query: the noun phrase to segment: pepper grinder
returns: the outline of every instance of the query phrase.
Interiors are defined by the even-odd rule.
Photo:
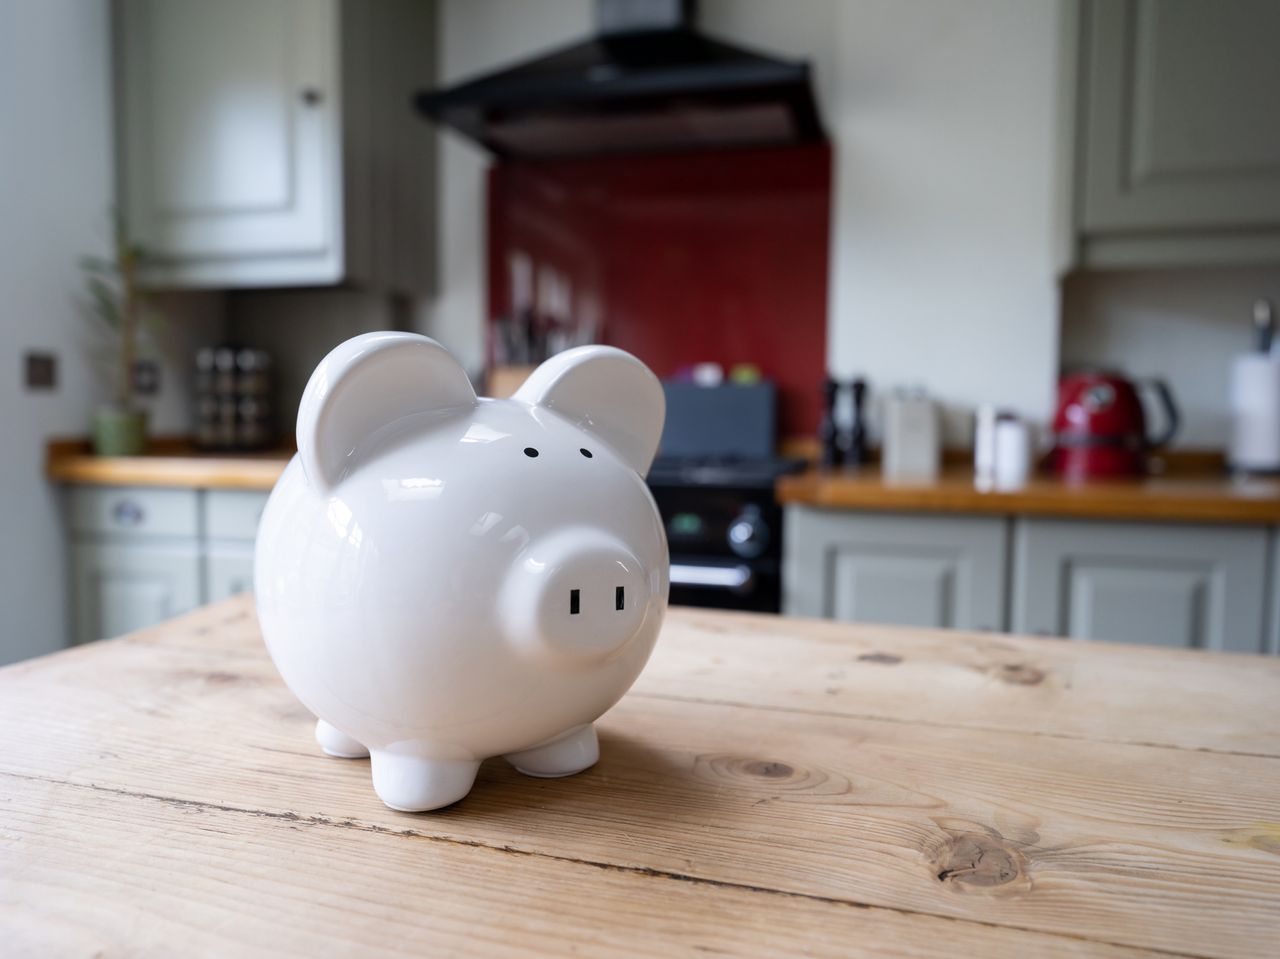
[[[823,403],[823,414],[819,429],[819,439],[821,447],[821,465],[825,468],[836,468],[843,462],[843,451],[839,442],[839,432],[836,420],[836,405],[839,389],[839,382],[829,376],[822,383]]]
[[[865,399],[868,385],[864,379],[858,378],[850,382],[851,404],[851,418],[849,428],[840,433],[840,445],[844,464],[851,466],[859,466],[867,463],[865,409]]]

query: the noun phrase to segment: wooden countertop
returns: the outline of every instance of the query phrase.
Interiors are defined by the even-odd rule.
[[[1268,524],[1280,523],[1280,479],[1234,479],[1223,472],[1219,458],[1193,454],[1182,460],[1174,459],[1167,475],[1139,480],[1100,482],[1074,487],[1050,477],[1038,476],[1025,488],[1014,492],[982,491],[975,486],[969,466],[949,464],[938,481],[926,484],[892,484],[885,482],[875,466],[858,472],[811,471],[780,479],[776,493],[781,502],[835,509],[885,511],[1004,514],[1160,521]],[[47,446],[46,475],[56,481],[79,484],[138,486],[171,486],[271,490],[293,453],[292,448],[254,454],[225,455],[201,453],[181,438],[159,438],[146,455],[134,457],[94,457],[85,441],[53,440]]]
[[[93,455],[87,442],[80,440],[53,440],[47,445],[45,471],[48,478],[61,482],[90,485],[183,487],[237,489],[270,491],[293,455],[292,447],[259,453],[217,454],[198,451],[187,439],[162,437],[152,441],[147,454],[131,457],[106,457]]]
[[[650,666],[633,691],[599,723],[603,759],[591,771],[559,781],[524,778],[501,761],[485,762],[472,795],[445,811],[413,815],[387,810],[371,791],[368,762],[325,758],[312,742],[312,718],[282,686],[264,651],[250,599],[237,598],[149,630],[0,670],[0,922],[9,954],[418,955],[532,956],[689,954],[863,956],[1270,956],[1280,933],[1280,659],[829,623],[673,609]]]
[[[876,467],[857,472],[812,471],[782,478],[776,489],[780,502],[834,509],[880,511],[971,513],[1130,520],[1266,524],[1280,523],[1280,479],[1234,479],[1221,470],[1177,469],[1166,475],[1133,480],[1099,481],[1073,486],[1053,477],[1037,476],[1024,488],[1009,492],[983,491],[975,485],[971,466],[948,466],[937,481],[924,484],[893,484],[885,481]]]

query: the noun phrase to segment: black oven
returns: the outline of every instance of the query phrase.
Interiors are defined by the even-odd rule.
[[[647,478],[666,527],[671,557],[670,601],[674,604],[773,612],[781,612],[782,513],[773,496],[777,477],[803,467],[803,462],[775,457],[775,388],[766,381],[747,385],[697,386],[690,383],[665,383],[666,417],[660,453]]]
[[[683,482],[659,463],[650,476],[650,486],[666,527],[671,561],[670,602],[674,604],[771,612],[781,612],[782,513],[774,498],[773,485],[777,468],[769,468],[763,479],[758,464],[754,464],[755,481],[746,484],[721,475],[722,482],[695,481],[687,475]],[[721,466],[717,472],[728,473],[732,468]]]

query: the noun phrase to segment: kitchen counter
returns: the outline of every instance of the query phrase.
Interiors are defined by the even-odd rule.
[[[948,465],[937,482],[922,484],[893,484],[885,481],[875,466],[859,471],[809,471],[780,479],[776,490],[782,503],[851,510],[1028,515],[1129,520],[1265,524],[1280,523],[1280,479],[1232,479],[1212,459],[1199,457],[1175,461],[1167,475],[1137,480],[1096,482],[1074,487],[1049,476],[1037,476],[1023,489],[1013,492],[980,491],[975,485],[969,465]],[[186,440],[158,438],[147,454],[135,457],[95,457],[83,441],[52,440],[47,447],[46,475],[53,480],[76,484],[123,486],[172,486],[270,491],[293,453],[291,448],[252,454],[210,454],[197,451]]]
[[[240,597],[118,640],[96,643],[0,670],[0,922],[9,952],[34,955],[150,952],[237,955],[405,953],[520,956],[726,954],[1068,956],[1264,956],[1275,949],[1280,922],[1280,662],[1257,657],[831,623],[674,608],[649,667],[632,692],[600,721],[601,763],[567,780],[526,779],[501,761],[485,762],[472,794],[443,812],[413,815],[389,811],[372,792],[367,761],[328,759],[312,742],[313,719],[282,686],[265,653],[250,599]]]
[[[146,486],[236,489],[270,491],[295,451],[291,447],[259,453],[219,454],[198,451],[189,441],[179,438],[158,438],[151,441],[147,454],[133,457],[103,457],[94,455],[87,442],[75,440],[53,440],[46,447],[46,476],[56,481],[77,484],[117,486]]]
[[[995,514],[1101,519],[1260,524],[1280,523],[1280,479],[1233,479],[1220,469],[1181,467],[1163,476],[1072,485],[1054,477],[1037,475],[1021,490],[1007,492],[983,491],[975,486],[971,465],[948,466],[937,481],[923,484],[888,483],[874,466],[857,472],[813,470],[781,479],[776,490],[782,503],[846,510]]]

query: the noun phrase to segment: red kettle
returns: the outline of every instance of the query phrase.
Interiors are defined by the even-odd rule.
[[[1168,386],[1163,380],[1154,378],[1135,382],[1117,373],[1100,371],[1080,371],[1065,375],[1059,382],[1058,405],[1053,424],[1054,446],[1048,459],[1051,471],[1071,480],[1145,475],[1148,451],[1169,443],[1179,427],[1179,414]],[[1144,409],[1138,393],[1139,384],[1149,387],[1158,399],[1166,421],[1164,429],[1157,436],[1148,436]]]

